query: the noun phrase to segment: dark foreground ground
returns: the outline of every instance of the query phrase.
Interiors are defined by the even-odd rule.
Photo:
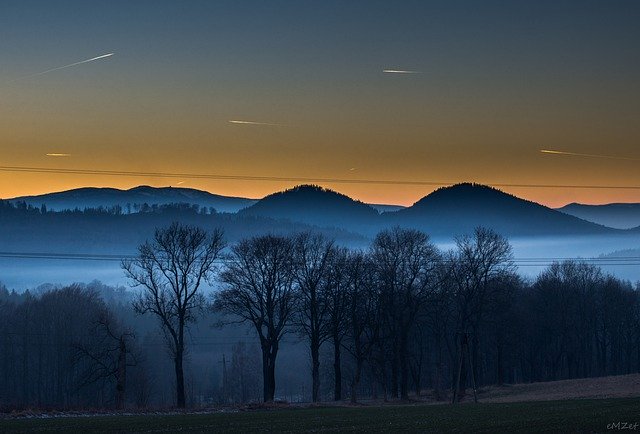
[[[72,417],[41,419],[0,419],[0,433],[58,433],[62,432],[81,433],[107,432],[112,433],[240,433],[267,432],[287,433],[310,432],[458,432],[463,433],[488,432],[595,432],[640,431],[640,398],[621,398],[615,399],[525,402],[446,405],[411,405],[356,407],[293,408],[205,414],[177,415],[151,415]],[[639,425],[633,430],[636,421]]]

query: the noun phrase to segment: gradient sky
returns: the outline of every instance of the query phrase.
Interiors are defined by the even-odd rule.
[[[52,1],[0,0],[0,165],[159,172],[460,182],[640,186],[640,1],[564,1],[240,1],[114,1]],[[229,181],[0,172],[0,198],[87,186],[177,185],[203,189],[222,194],[256,197],[296,184],[292,182]],[[640,202],[640,190],[597,190],[562,188],[503,188],[509,192],[553,206],[569,203]],[[361,184],[322,184],[365,201],[411,204],[435,187]],[[541,154],[540,149],[623,157],[619,159]],[[32,77],[36,73],[106,54],[114,56]],[[383,69],[413,70],[419,74],[384,74]],[[233,124],[230,120],[254,121],[272,125]],[[65,157],[49,157],[47,153],[71,154]]]

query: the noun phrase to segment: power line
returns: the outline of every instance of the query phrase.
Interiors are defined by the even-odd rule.
[[[459,183],[460,181],[407,180],[361,179],[313,177],[273,176],[230,175],[185,173],[155,172],[84,169],[56,168],[11,166],[0,166],[0,171],[9,172],[81,175],[122,176],[145,177],[176,178],[221,180],[256,181],[284,182],[321,183],[350,184],[404,185],[425,186],[444,186]],[[609,189],[640,190],[640,186],[592,185],[560,184],[540,184],[487,182],[486,184],[496,187],[511,188],[560,188],[583,189]]]
[[[20,252],[0,252],[0,258],[23,259],[44,259],[67,260],[82,260],[105,261],[120,261],[128,259],[134,259],[137,257],[133,255],[110,255],[76,254],[72,253],[68,254],[62,253],[42,253]]]
[[[80,253],[35,252],[5,252],[0,252],[0,258],[11,259],[36,259],[57,260],[90,261],[119,262],[125,260],[135,260],[138,256],[129,254],[102,254]],[[640,265],[640,256],[630,256],[626,257],[518,257],[513,258],[510,263],[517,266],[546,266],[554,262],[573,261],[593,264],[612,265]],[[213,262],[220,264],[224,264],[230,262],[225,259],[218,259]],[[436,262],[446,263],[452,261],[447,259],[441,259]]]

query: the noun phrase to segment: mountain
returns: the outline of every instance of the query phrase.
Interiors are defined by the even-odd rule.
[[[34,196],[16,197],[7,201],[14,202],[23,201],[32,206],[39,207],[43,204],[50,210],[59,211],[61,210],[121,206],[125,212],[134,212],[138,206],[146,203],[150,205],[164,205],[174,203],[182,203],[195,204],[207,208],[212,207],[218,212],[236,212],[241,209],[254,204],[257,200],[244,198],[222,196],[195,189],[171,187],[161,187],[140,186],[125,190],[110,188],[94,188],[90,187]]]
[[[558,211],[589,221],[614,228],[623,229],[628,229],[640,226],[640,203],[614,203],[602,205],[589,205],[576,203],[572,203],[557,209]]]
[[[208,208],[212,207],[220,212],[237,213],[247,225],[255,217],[274,219],[328,228],[333,227],[370,237],[381,229],[395,225],[419,228],[432,235],[448,237],[469,232],[476,226],[488,226],[507,236],[617,234],[624,232],[580,219],[574,216],[522,199],[487,186],[466,183],[438,189],[407,208],[381,205],[369,205],[334,191],[311,185],[301,185],[288,190],[271,194],[259,200],[221,196],[194,189],[169,187],[159,188],[141,186],[126,190],[110,188],[84,188],[36,196],[21,197],[7,200],[12,203],[23,201],[38,208],[44,203],[49,211],[121,206],[126,214],[140,210],[140,204],[161,205],[176,203],[186,203]],[[639,234],[640,228],[627,232]]]
[[[417,227],[433,235],[457,235],[471,232],[477,226],[489,227],[506,236],[557,235],[578,235],[614,233],[618,231],[568,215],[533,202],[524,200],[491,187],[475,184],[465,183],[439,189],[421,199],[412,206],[394,213],[384,214],[393,224]]]
[[[334,191],[313,185],[302,185],[266,196],[251,206],[242,210],[238,214],[242,216],[253,216],[268,217],[274,219],[282,219],[327,227],[342,227],[348,229],[357,228],[361,229],[366,226],[376,223],[379,217],[378,211],[371,206]]]

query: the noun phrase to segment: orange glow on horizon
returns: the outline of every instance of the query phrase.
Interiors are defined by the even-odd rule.
[[[0,172],[1,193],[0,197],[5,199],[21,196],[37,195],[85,187],[106,187],[122,189],[128,189],[141,185],[149,185],[155,187],[173,187],[198,189],[225,196],[237,196],[258,199],[274,192],[290,188],[301,183],[288,181],[265,181],[261,182],[247,181],[201,180],[179,179],[74,175],[20,174],[20,183],[15,183],[16,174]],[[640,190],[574,189],[512,187],[496,187],[504,192],[554,208],[560,207],[573,202],[588,204],[623,203],[640,203]],[[409,206],[440,187],[434,186],[365,185],[318,182],[313,183],[336,191],[367,203],[386,204]],[[465,179],[458,182],[470,182]]]

